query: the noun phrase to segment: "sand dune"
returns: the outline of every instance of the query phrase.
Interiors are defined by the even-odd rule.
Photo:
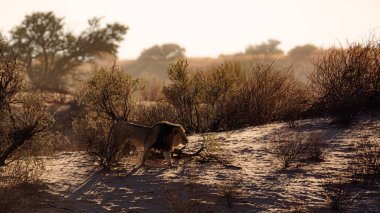
[[[39,204],[32,207],[34,212],[164,212],[180,210],[196,210],[202,212],[210,211],[217,212],[256,212],[260,211],[271,212],[286,211],[294,209],[312,210],[326,212],[327,202],[322,186],[328,179],[333,179],[344,174],[356,141],[365,137],[380,138],[375,132],[380,128],[380,118],[370,118],[348,128],[343,128],[333,125],[326,119],[301,120],[296,128],[290,129],[286,123],[279,123],[247,128],[235,131],[206,134],[219,143],[219,150],[215,153],[223,162],[214,161],[206,162],[198,159],[175,161],[176,167],[172,168],[167,168],[161,159],[149,160],[146,167],[136,169],[135,166],[138,162],[138,156],[124,158],[120,166],[116,171],[109,173],[99,172],[93,162],[88,158],[84,152],[64,152],[58,153],[46,159],[46,172],[42,181],[48,185],[48,193],[41,197]],[[295,131],[305,135],[317,131],[326,143],[325,148],[325,161],[303,165],[297,168],[281,169],[279,164],[271,153],[270,144],[277,136]],[[380,212],[380,189],[376,187],[357,186],[353,190],[362,196],[359,201],[352,203],[352,211],[369,212]],[[203,135],[194,135],[189,137],[190,143],[186,149],[187,153],[195,151],[203,139]],[[228,207],[227,197],[222,191],[223,186],[234,186],[232,207]]]

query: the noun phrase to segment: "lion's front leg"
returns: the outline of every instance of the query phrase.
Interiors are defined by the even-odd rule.
[[[171,152],[169,151],[163,151],[164,156],[166,160],[167,161],[169,166],[171,167],[172,166],[171,159]]]

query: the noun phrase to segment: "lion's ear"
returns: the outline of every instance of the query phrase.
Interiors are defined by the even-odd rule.
[[[174,134],[178,134],[179,133],[179,129],[178,128],[174,128],[173,131]]]

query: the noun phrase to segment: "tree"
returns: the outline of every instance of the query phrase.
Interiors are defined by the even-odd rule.
[[[16,58],[10,50],[5,50],[5,46],[0,40],[0,166],[6,165],[6,160],[12,157],[15,152],[21,148],[27,143],[35,142],[43,138],[48,128],[53,122],[53,116],[46,111],[46,107],[43,103],[42,99],[38,94],[27,92],[19,93],[25,89],[23,85],[23,76],[18,66]]]
[[[127,31],[127,27],[118,23],[108,24],[104,27],[100,27],[100,18],[93,18],[88,21],[89,27],[77,36],[64,32],[64,27],[63,18],[56,17],[52,12],[37,12],[30,15],[27,15],[22,23],[11,31],[11,45],[24,63],[29,77],[34,86],[40,89],[55,90],[59,90],[64,89],[63,77],[75,68],[83,63],[91,60],[96,56],[102,53],[107,53],[116,54],[118,45],[122,40]]]
[[[317,47],[311,44],[304,44],[306,45],[298,46],[297,46],[292,49],[288,52],[288,56],[291,60],[296,61],[304,60],[307,59],[319,49]]]
[[[268,42],[264,42],[258,45],[251,45],[246,48],[245,53],[247,54],[251,54],[255,55],[260,54],[282,54],[283,52],[282,50],[278,48],[278,44],[279,46],[281,43],[280,41],[272,39],[269,39]]]
[[[138,60],[163,60],[180,58],[185,56],[185,49],[176,44],[172,43],[168,43],[160,46],[159,45],[155,45],[147,49],[142,51],[141,55],[139,56]]]

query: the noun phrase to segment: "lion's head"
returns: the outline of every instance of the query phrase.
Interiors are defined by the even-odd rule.
[[[180,125],[179,124],[175,124],[168,122],[164,121],[162,122],[157,123],[152,127],[157,129],[158,134],[157,135],[156,142],[152,147],[152,148],[160,150],[168,151],[175,147],[179,146],[180,144],[185,145],[189,142],[186,136],[184,128]]]
[[[185,131],[183,127],[179,125],[179,126],[173,129],[173,142],[174,142],[173,146],[175,147],[181,144],[184,145],[186,145],[188,142],[188,140],[186,136]]]

